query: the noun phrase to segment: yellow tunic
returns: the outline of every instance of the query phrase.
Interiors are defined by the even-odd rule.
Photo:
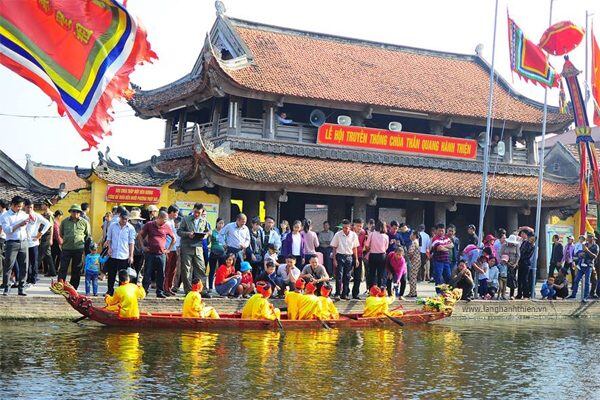
[[[298,304],[298,319],[303,320],[308,320],[313,319],[320,318],[321,312],[321,305],[319,301],[317,296],[313,294],[305,294],[300,297]]]
[[[114,296],[106,296],[106,309],[112,311],[117,311],[120,318],[138,319],[139,317],[138,299],[143,299],[146,295],[145,290],[140,286],[130,283],[117,287],[114,291]]]
[[[261,319],[274,320],[280,318],[280,310],[272,306],[267,299],[262,296],[262,294],[255,294],[247,301],[242,310],[242,319]]]
[[[183,307],[182,317],[187,318],[209,318],[216,319],[220,317],[214,308],[210,306],[205,306],[201,298],[201,294],[196,291],[189,291],[184,300]]]
[[[287,319],[292,320],[298,320],[299,302],[303,294],[296,292],[286,292],[285,297],[285,301],[287,305]]]
[[[365,307],[363,317],[381,317],[387,314],[393,316],[399,316],[403,315],[403,311],[399,310],[389,312],[389,305],[393,303],[395,300],[394,296],[388,297],[384,297],[368,296],[365,302]]]
[[[321,313],[319,317],[320,319],[325,320],[335,319],[339,319],[339,313],[331,298],[322,296],[317,298],[320,304],[320,309]]]

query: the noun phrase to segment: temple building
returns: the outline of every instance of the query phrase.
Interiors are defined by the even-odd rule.
[[[460,229],[477,222],[481,195],[483,144],[481,133],[485,131],[490,67],[480,54],[465,55],[400,46],[296,30],[235,19],[219,13],[188,75],[163,87],[151,90],[137,89],[131,104],[140,118],[161,118],[165,120],[165,144],[160,159],[172,165],[192,162],[191,175],[182,176],[179,184],[187,191],[202,190],[219,196],[219,215],[231,220],[231,200],[241,200],[244,213],[257,216],[262,203],[267,214],[279,219],[300,219],[317,204],[326,207],[329,220],[336,222],[345,217],[379,218],[383,213],[412,224],[455,223]],[[500,227],[515,229],[520,225],[533,225],[537,187],[538,154],[535,139],[541,132],[542,105],[515,92],[504,78],[497,76],[494,105],[489,191],[485,231]],[[543,191],[543,221],[552,210],[569,208],[578,202],[577,180],[547,171]],[[548,132],[562,132],[570,125],[571,117],[549,106]]]

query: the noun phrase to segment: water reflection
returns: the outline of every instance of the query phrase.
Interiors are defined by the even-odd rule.
[[[92,393],[99,398],[210,398],[215,396],[237,398],[321,398],[333,396],[348,398],[556,398],[567,389],[572,398],[594,398],[599,387],[600,371],[596,358],[600,329],[594,320],[554,320],[550,321],[463,322],[398,329],[287,331],[230,331],[209,333],[185,331],[131,331],[61,323],[4,322],[0,326],[0,337],[10,339],[0,341],[0,373],[10,379],[2,381],[2,398],[65,398],[64,394]],[[580,371],[585,371],[585,379],[581,379]]]

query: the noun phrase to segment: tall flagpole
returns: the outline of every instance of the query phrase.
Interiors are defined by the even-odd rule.
[[[543,185],[543,176],[545,159],[545,145],[547,121],[547,107],[548,87],[546,86],[544,90],[543,120],[542,123],[542,137],[540,145],[538,165],[539,163],[538,180],[538,188],[536,210],[535,232],[536,238],[535,243],[531,284],[531,298],[535,298],[535,291],[537,275],[537,267],[540,249],[539,245],[540,241],[540,236],[546,232],[541,232],[541,209]],[[550,0],[549,25],[550,27],[552,23],[552,13],[554,0]]]
[[[495,5],[492,52],[490,75],[489,79],[490,83],[488,103],[488,108],[486,126],[486,132],[484,149],[482,187],[478,231],[478,246],[481,247],[483,238],[483,226],[486,208],[487,183],[489,168],[489,150],[491,131],[491,122],[492,118],[495,72],[495,58],[496,38],[498,6],[498,0],[496,0]]]

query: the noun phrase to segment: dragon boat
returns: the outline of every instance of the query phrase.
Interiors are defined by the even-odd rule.
[[[258,330],[283,328],[284,329],[319,329],[324,327],[335,328],[395,327],[400,325],[423,324],[442,319],[451,315],[453,309],[449,308],[440,311],[414,310],[405,311],[403,315],[391,318],[385,317],[362,317],[362,313],[342,314],[339,319],[322,321],[318,320],[288,320],[286,313],[282,313],[280,321],[242,319],[240,313],[228,314],[220,314],[220,319],[185,318],[179,313],[155,313],[141,312],[139,319],[128,319],[120,318],[117,312],[110,311],[103,307],[96,307],[90,298],[77,292],[69,283],[61,282],[55,282],[50,287],[51,291],[64,297],[71,306],[84,317],[107,326],[122,327],[128,328],[181,329],[202,331],[207,330],[238,329]]]

